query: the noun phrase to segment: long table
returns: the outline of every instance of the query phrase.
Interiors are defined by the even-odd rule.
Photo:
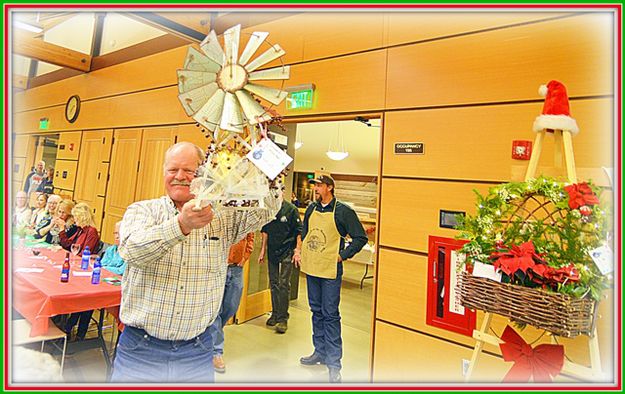
[[[98,331],[97,346],[102,347],[108,367],[109,358],[102,332],[104,309],[109,308],[115,311],[121,302],[121,286],[105,282],[103,278],[120,278],[119,276],[103,269],[101,273],[101,280],[99,284],[91,284],[91,276],[77,276],[82,273],[91,272],[93,267],[84,272],[80,267],[80,256],[76,257],[70,254],[70,258],[75,260],[71,264],[70,274],[68,283],[60,283],[61,268],[66,254],[64,250],[52,249],[46,245],[42,245],[34,247],[21,247],[13,250],[12,278],[13,298],[13,308],[32,324],[30,336],[45,334],[48,330],[49,318],[56,315],[78,312],[94,309],[101,309]],[[75,343],[76,348],[95,347],[90,345],[89,341]],[[33,249],[40,251],[39,256],[34,256]]]

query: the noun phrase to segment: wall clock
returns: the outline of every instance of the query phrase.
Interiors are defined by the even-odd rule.
[[[78,117],[80,111],[81,103],[80,97],[77,95],[72,95],[68,100],[65,107],[65,116],[66,120],[70,123],[74,123]]]

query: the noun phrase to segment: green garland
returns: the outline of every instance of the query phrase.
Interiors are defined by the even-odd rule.
[[[457,229],[461,231],[458,238],[470,240],[461,250],[471,260],[492,264],[492,255],[501,250],[502,246],[509,247],[531,241],[548,266],[558,269],[572,264],[579,273],[579,281],[558,284],[556,291],[575,297],[590,297],[599,301],[603,289],[607,288],[607,278],[601,274],[587,251],[600,246],[605,242],[608,228],[608,215],[600,203],[591,207],[585,206],[572,208],[569,202],[571,198],[566,188],[571,186],[546,177],[540,177],[526,182],[512,182],[490,188],[488,195],[483,196],[474,190],[477,195],[477,215],[457,216],[458,224]],[[513,201],[521,201],[529,196],[541,196],[551,201],[560,212],[550,217],[547,221],[526,220],[514,214],[520,208]],[[589,183],[584,185],[598,197],[601,189]],[[504,275],[502,282],[519,282]],[[524,280],[521,285],[535,287],[531,281]]]

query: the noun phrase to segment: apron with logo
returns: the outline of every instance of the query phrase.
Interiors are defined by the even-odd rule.
[[[335,279],[337,275],[337,263],[341,237],[336,227],[334,216],[335,204],[333,211],[324,213],[314,210],[309,218],[308,231],[306,236],[303,241],[301,264],[301,271],[309,275],[329,279]]]

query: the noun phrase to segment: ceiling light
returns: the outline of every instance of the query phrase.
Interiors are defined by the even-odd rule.
[[[344,159],[348,157],[349,153],[347,152],[341,152],[331,151],[327,151],[326,154],[331,160],[339,161]]]
[[[43,28],[35,25],[16,20],[13,24],[15,27],[35,33],[41,33],[43,30]]]

